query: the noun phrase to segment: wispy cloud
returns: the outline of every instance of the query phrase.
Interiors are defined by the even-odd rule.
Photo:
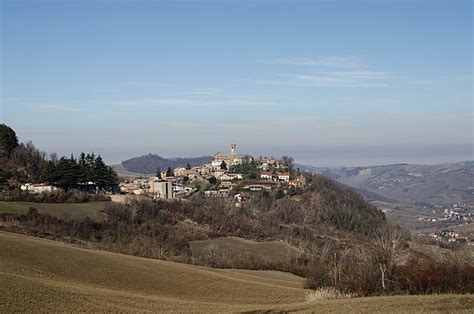
[[[161,86],[168,86],[166,87],[172,86],[172,84],[159,82],[140,81],[128,81],[130,82],[123,83],[123,85],[130,86],[142,87]]]
[[[232,83],[243,82],[249,81],[253,80],[250,78],[227,78],[223,77],[225,78],[210,78],[209,81],[222,82],[228,82]]]
[[[259,63],[276,64],[282,65],[299,66],[309,66],[332,67],[346,67],[344,68],[352,67],[350,68],[359,67],[365,67],[368,65],[362,61],[360,56],[319,56],[314,58],[299,57],[277,58],[272,58],[268,59],[258,60]]]
[[[204,96],[215,96],[219,94],[221,90],[217,88],[209,87],[207,88],[197,88],[187,92],[185,92],[183,93],[189,95]]]
[[[274,104],[272,101],[256,97],[230,97],[218,99],[205,99],[207,100],[192,98],[164,98],[142,99],[135,100],[115,101],[110,104],[124,108],[135,107],[146,107],[150,108],[155,107],[160,107],[181,108],[185,107],[189,108],[198,107],[219,107],[226,106],[224,107],[237,106],[266,106]]]
[[[120,89],[116,88],[104,88],[100,89],[92,89],[89,91],[96,93],[111,93],[120,92]]]
[[[36,104],[30,104],[29,106],[32,110],[37,111],[56,111],[71,112],[75,112],[83,110],[80,107],[73,105],[52,104],[48,103],[38,103]]]
[[[276,79],[258,80],[257,83],[264,84],[317,87],[385,87],[389,86],[389,80],[400,78],[402,76],[392,73],[375,70],[359,56],[320,56],[313,58],[305,58],[295,57],[260,60],[260,62],[272,64],[293,66],[299,68],[304,68],[305,74],[280,74]]]
[[[259,80],[256,82],[263,84],[285,85],[300,86],[329,87],[385,87],[389,85],[387,81],[399,77],[391,73],[360,69],[355,70],[329,71],[324,71],[313,75],[301,74],[283,74],[278,76],[282,79],[272,80]]]

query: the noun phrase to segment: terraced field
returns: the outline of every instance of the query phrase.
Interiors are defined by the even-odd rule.
[[[0,232],[0,312],[26,312],[39,311],[43,312],[120,311],[169,311],[234,312],[267,310],[284,311],[344,312],[418,312],[451,311],[468,312],[474,310],[474,299],[472,295],[407,296],[329,300],[305,302],[304,278],[285,273],[268,271],[220,270],[170,262],[147,259],[100,251],[83,249],[57,242],[4,232]]]

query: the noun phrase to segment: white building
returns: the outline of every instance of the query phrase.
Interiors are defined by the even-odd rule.
[[[166,181],[161,181],[153,180],[148,183],[149,185],[149,192],[156,195],[158,198],[165,199],[170,199],[174,198],[173,190],[173,186],[172,182]]]
[[[230,153],[230,155],[226,155],[219,152],[214,155],[214,160],[210,164],[214,167],[220,167],[223,161],[226,163],[227,167],[233,165],[237,165],[242,163],[242,157],[237,154],[237,145],[235,144],[231,144]]]
[[[219,178],[222,180],[228,181],[239,180],[243,179],[243,175],[242,174],[230,173],[226,173],[228,174],[224,174]]]
[[[20,189],[23,191],[27,191],[31,193],[35,193],[50,192],[57,190],[57,188],[51,184],[49,183],[27,183],[25,184],[20,186]]]
[[[278,173],[277,178],[279,179],[277,180],[283,181],[287,181],[285,182],[289,181],[290,177],[290,174],[288,173]]]

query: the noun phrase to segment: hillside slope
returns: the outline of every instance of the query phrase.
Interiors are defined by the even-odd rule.
[[[298,165],[301,169],[316,173],[324,174],[326,176],[359,189],[367,198],[382,201],[408,203],[425,203],[449,205],[455,203],[474,203],[474,161],[465,161],[463,162],[433,165],[418,165],[402,164],[381,166],[336,168],[321,168]]]
[[[198,157],[178,158],[165,158],[161,156],[154,154],[150,154],[136,157],[126,160],[121,163],[123,167],[127,170],[131,172],[145,174],[156,174],[157,168],[159,168],[164,172],[169,166],[173,169],[179,167],[185,167],[188,163],[192,166],[198,166],[211,161],[213,157],[207,156]]]
[[[452,311],[467,311],[474,308],[474,298],[470,295],[459,296],[445,295],[437,296],[368,298],[322,301],[310,303],[304,301],[306,292],[303,288],[303,279],[293,275],[277,272],[220,270],[141,258],[99,251],[76,248],[62,243],[19,235],[0,232],[0,307],[1,311],[15,312],[36,311],[40,309],[47,312],[70,311],[196,311],[232,311],[271,310],[352,311],[374,312],[379,310],[382,305],[387,312],[396,312],[402,305],[404,310],[413,312]]]

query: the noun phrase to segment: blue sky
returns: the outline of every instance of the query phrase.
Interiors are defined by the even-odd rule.
[[[23,141],[30,140],[47,152],[56,151],[63,154],[91,151],[102,154],[111,164],[143,153],[156,153],[166,156],[195,156],[227,150],[230,143],[237,143],[241,152],[256,155],[292,155],[298,161],[319,166],[366,165],[406,162],[421,164],[473,159],[473,118],[472,1],[257,1],[5,1],[1,2],[1,121],[13,127]]]

